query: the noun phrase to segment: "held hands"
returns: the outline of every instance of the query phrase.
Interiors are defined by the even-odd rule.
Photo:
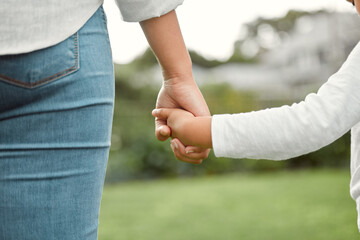
[[[191,113],[181,109],[177,109],[173,108],[174,109],[167,108],[164,108],[160,109],[155,109],[152,111],[152,115],[159,121],[164,121],[170,129],[172,138],[178,138],[182,143],[186,145],[190,145],[193,144],[191,132],[188,131],[192,129],[189,126],[194,123],[195,117],[192,113]]]
[[[172,78],[165,80],[158,95],[156,106],[157,109],[164,108],[171,108],[184,109],[192,113],[191,116],[210,116],[210,112],[202,95],[191,75],[189,76],[184,76]],[[207,157],[210,151],[207,146],[199,147],[200,146],[186,147],[176,137],[170,142],[175,155],[179,160],[190,163],[199,164]],[[164,141],[169,138],[171,134],[171,130],[167,123],[167,118],[161,117],[157,117],[155,120],[156,128],[155,132],[156,136],[160,141]]]
[[[187,162],[196,164],[200,164],[203,159],[207,157],[208,153],[201,151],[199,153],[199,146],[205,148],[211,148],[211,117],[196,117],[191,113],[181,109],[173,109],[163,108],[153,110],[152,114],[157,120],[161,121],[165,121],[167,125],[171,130],[171,136],[173,139],[171,142],[171,147],[176,157],[180,160]],[[191,145],[191,146],[186,147],[182,144]]]

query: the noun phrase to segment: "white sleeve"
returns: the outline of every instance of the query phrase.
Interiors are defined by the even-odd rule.
[[[119,8],[124,21],[131,22],[138,22],[163,15],[173,10],[178,6],[182,4],[184,0],[115,0]]]
[[[352,52],[339,71],[331,77],[319,90],[317,94],[313,93],[308,95],[305,100],[297,104],[290,106],[285,106],[246,113],[230,115],[214,115],[212,121],[212,139],[215,156],[221,157],[282,160],[305,154],[319,149],[331,143],[346,133],[353,126],[360,121],[360,42]]]

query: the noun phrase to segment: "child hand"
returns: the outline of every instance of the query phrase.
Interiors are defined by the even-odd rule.
[[[205,148],[212,148],[211,133],[211,117],[196,117],[191,113],[181,109],[176,109],[162,108],[153,110],[152,115],[159,120],[166,121],[167,126],[169,126],[171,130],[171,138],[177,138],[186,146],[195,146]],[[188,151],[192,151],[193,147],[192,150],[188,149]]]
[[[161,108],[163,109],[156,109],[152,111],[152,115],[157,118],[157,119],[166,121],[167,126],[169,126],[171,130],[171,137],[174,138],[178,138],[182,143],[186,145],[190,145],[191,143],[191,133],[189,133],[189,127],[188,127],[191,122],[195,120],[195,118],[193,114],[187,111],[180,109]]]
[[[171,129],[171,137],[173,138],[171,142],[171,147],[177,159],[188,163],[197,164],[201,164],[203,160],[207,158],[209,152],[201,150],[204,149],[211,148],[212,145],[211,140],[211,117],[196,117],[191,113],[184,110],[178,109],[161,108],[153,110],[152,115],[161,121],[166,122],[167,126]]]

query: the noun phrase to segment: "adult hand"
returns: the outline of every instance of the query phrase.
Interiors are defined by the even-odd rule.
[[[156,108],[179,108],[187,110],[196,116],[210,116],[210,112],[204,99],[191,74],[179,77],[175,77],[165,80],[159,92],[156,104]],[[198,147],[194,147],[190,146],[186,147],[177,139],[172,139],[172,148],[177,159],[185,162],[197,164],[201,163],[203,159],[207,158],[210,151],[211,150]],[[158,119],[155,119],[156,128],[155,132],[156,136],[160,141],[164,141],[170,137],[171,133],[171,129],[166,125],[166,121]]]

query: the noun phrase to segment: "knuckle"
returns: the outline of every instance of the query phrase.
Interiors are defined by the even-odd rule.
[[[179,150],[182,155],[185,156],[187,155],[185,149],[181,148]]]
[[[182,161],[183,160],[180,154],[179,156],[179,153],[175,152],[174,152],[175,157],[179,160]]]
[[[198,153],[202,152],[202,149],[198,147],[195,147],[191,150],[194,152]]]
[[[167,138],[159,134],[156,134],[156,136],[159,141],[163,141],[167,140]]]
[[[199,165],[202,163],[202,159],[201,159],[194,161],[194,164]]]
[[[180,158],[179,160],[182,162],[188,163],[192,163],[190,161],[186,159]]]

